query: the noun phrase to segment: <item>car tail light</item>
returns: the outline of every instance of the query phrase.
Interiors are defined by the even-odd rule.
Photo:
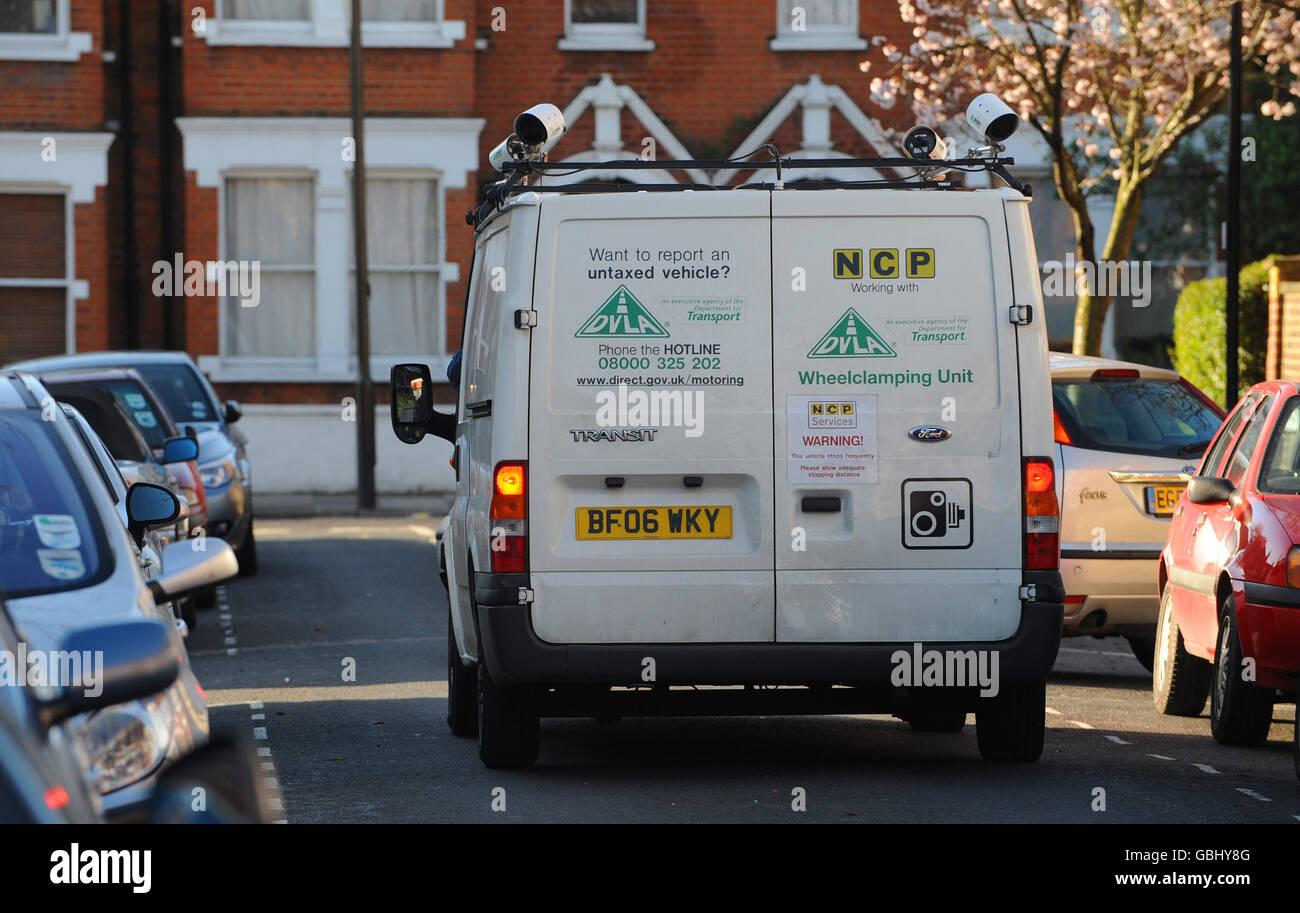
[[[1055,489],[1055,474],[1052,459],[1045,457],[1025,457],[1024,462],[1024,508],[1025,522],[1024,537],[1026,568],[1033,570],[1054,569],[1059,567],[1059,507]]]
[[[492,498],[490,508],[490,535],[491,569],[493,573],[527,572],[527,509],[526,464],[519,462],[504,462],[497,465],[494,473]]]
[[[70,800],[69,792],[61,785],[55,785],[46,791],[44,795],[45,802],[50,809],[55,810],[59,810],[68,804]]]
[[[1054,439],[1056,443],[1066,445],[1071,445],[1072,441],[1067,431],[1064,427],[1056,410],[1053,410],[1054,430]]]
[[[1287,582],[1290,587],[1300,587],[1300,548],[1293,547],[1287,556],[1286,567]]]
[[[1114,368],[1110,369],[1099,369],[1093,372],[1090,379],[1094,381],[1105,380],[1112,380],[1135,379],[1140,378],[1140,372],[1135,369],[1121,369]]]

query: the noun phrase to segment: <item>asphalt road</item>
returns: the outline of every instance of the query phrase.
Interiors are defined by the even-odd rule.
[[[258,520],[261,574],[228,583],[220,607],[202,612],[188,645],[215,724],[254,735],[265,773],[289,823],[356,822],[1027,822],[1300,823],[1300,791],[1291,762],[1293,704],[1278,705],[1267,747],[1253,749],[1220,747],[1209,735],[1208,707],[1200,719],[1164,717],[1151,706],[1149,677],[1118,638],[1066,640],[1049,684],[1047,745],[1037,765],[993,765],[979,760],[972,716],[961,734],[919,734],[888,716],[632,719],[604,726],[588,720],[544,720],[539,764],[529,771],[489,771],[478,762],[476,740],[453,737],[446,727],[446,599],[437,578],[433,539],[436,517]],[[795,789],[803,789],[807,811],[792,810]]]

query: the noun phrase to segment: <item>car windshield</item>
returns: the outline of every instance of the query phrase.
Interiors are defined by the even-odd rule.
[[[220,420],[220,416],[202,384],[191,368],[184,364],[151,364],[133,366],[143,375],[177,423],[194,422],[214,422]]]
[[[58,441],[52,423],[42,421],[38,411],[0,412],[0,586],[8,598],[17,598],[84,586],[98,577],[103,559],[103,533],[87,507],[89,495],[63,447]]]
[[[114,397],[137,427],[151,448],[156,450],[162,448],[168,436],[166,418],[158,415],[152,407],[140,384],[132,380],[112,380],[110,381],[97,381],[96,385],[108,392]]]
[[[1201,455],[1221,423],[1221,417],[1182,383],[1172,380],[1138,379],[1109,379],[1105,380],[1066,380],[1053,382],[1054,407],[1074,446],[1086,449],[1140,454],[1194,460]]]
[[[1285,406],[1272,435],[1258,475],[1257,487],[1260,492],[1295,495],[1300,494],[1300,401],[1293,397]]]

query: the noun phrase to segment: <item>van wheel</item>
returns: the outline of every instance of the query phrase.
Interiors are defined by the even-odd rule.
[[[454,735],[465,737],[475,736],[478,732],[477,668],[464,666],[457,649],[454,629],[449,610],[447,639],[448,643],[448,703],[447,724]]]
[[[920,732],[958,733],[964,728],[967,714],[964,710],[953,711],[949,710],[924,710],[910,712],[903,719],[907,722],[913,731]]]
[[[1220,606],[1219,637],[1213,669],[1213,687],[1211,693],[1211,729],[1214,739],[1221,744],[1251,746],[1260,745],[1266,741],[1272,720],[1273,696],[1271,691],[1242,680],[1243,656],[1235,619],[1235,605],[1229,594]]]
[[[478,649],[477,678],[479,754],[481,762],[490,769],[502,769],[528,767],[535,762],[539,752],[540,722],[533,689],[516,686],[501,686],[493,682],[484,658],[481,637]]]
[[[1153,700],[1156,707],[1163,714],[1181,716],[1199,716],[1204,707],[1208,695],[1212,671],[1209,664],[1187,652],[1173,607],[1170,584],[1166,583],[1163,587],[1154,658],[1153,683]]]
[[[1141,636],[1127,636],[1126,639],[1134,656],[1147,672],[1153,672],[1155,651],[1157,642],[1156,636],[1153,634]]]
[[[997,697],[983,698],[976,712],[977,739],[981,756],[987,761],[1034,762],[1041,756],[1045,738],[1046,679],[1027,682],[1004,683]]]

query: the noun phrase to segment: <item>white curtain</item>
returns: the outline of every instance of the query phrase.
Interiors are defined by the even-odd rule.
[[[315,354],[314,202],[312,181],[307,178],[229,178],[226,183],[226,260],[255,261],[260,264],[260,303],[255,307],[243,307],[239,298],[228,297],[222,301],[226,319],[223,354],[230,356],[279,357],[309,357]]]
[[[221,11],[223,16],[230,19],[265,20],[281,20],[298,21],[311,19],[310,0],[223,0]]]
[[[442,277],[439,272],[417,269],[438,265],[441,223],[436,182],[425,179],[372,178],[366,181],[367,241],[371,291],[370,304],[371,353],[375,355],[417,355],[442,353],[441,326]],[[355,275],[350,284],[355,309]]]
[[[378,22],[431,22],[435,20],[437,9],[436,0],[361,0],[363,21]],[[347,8],[349,16],[351,8],[349,4]]]

